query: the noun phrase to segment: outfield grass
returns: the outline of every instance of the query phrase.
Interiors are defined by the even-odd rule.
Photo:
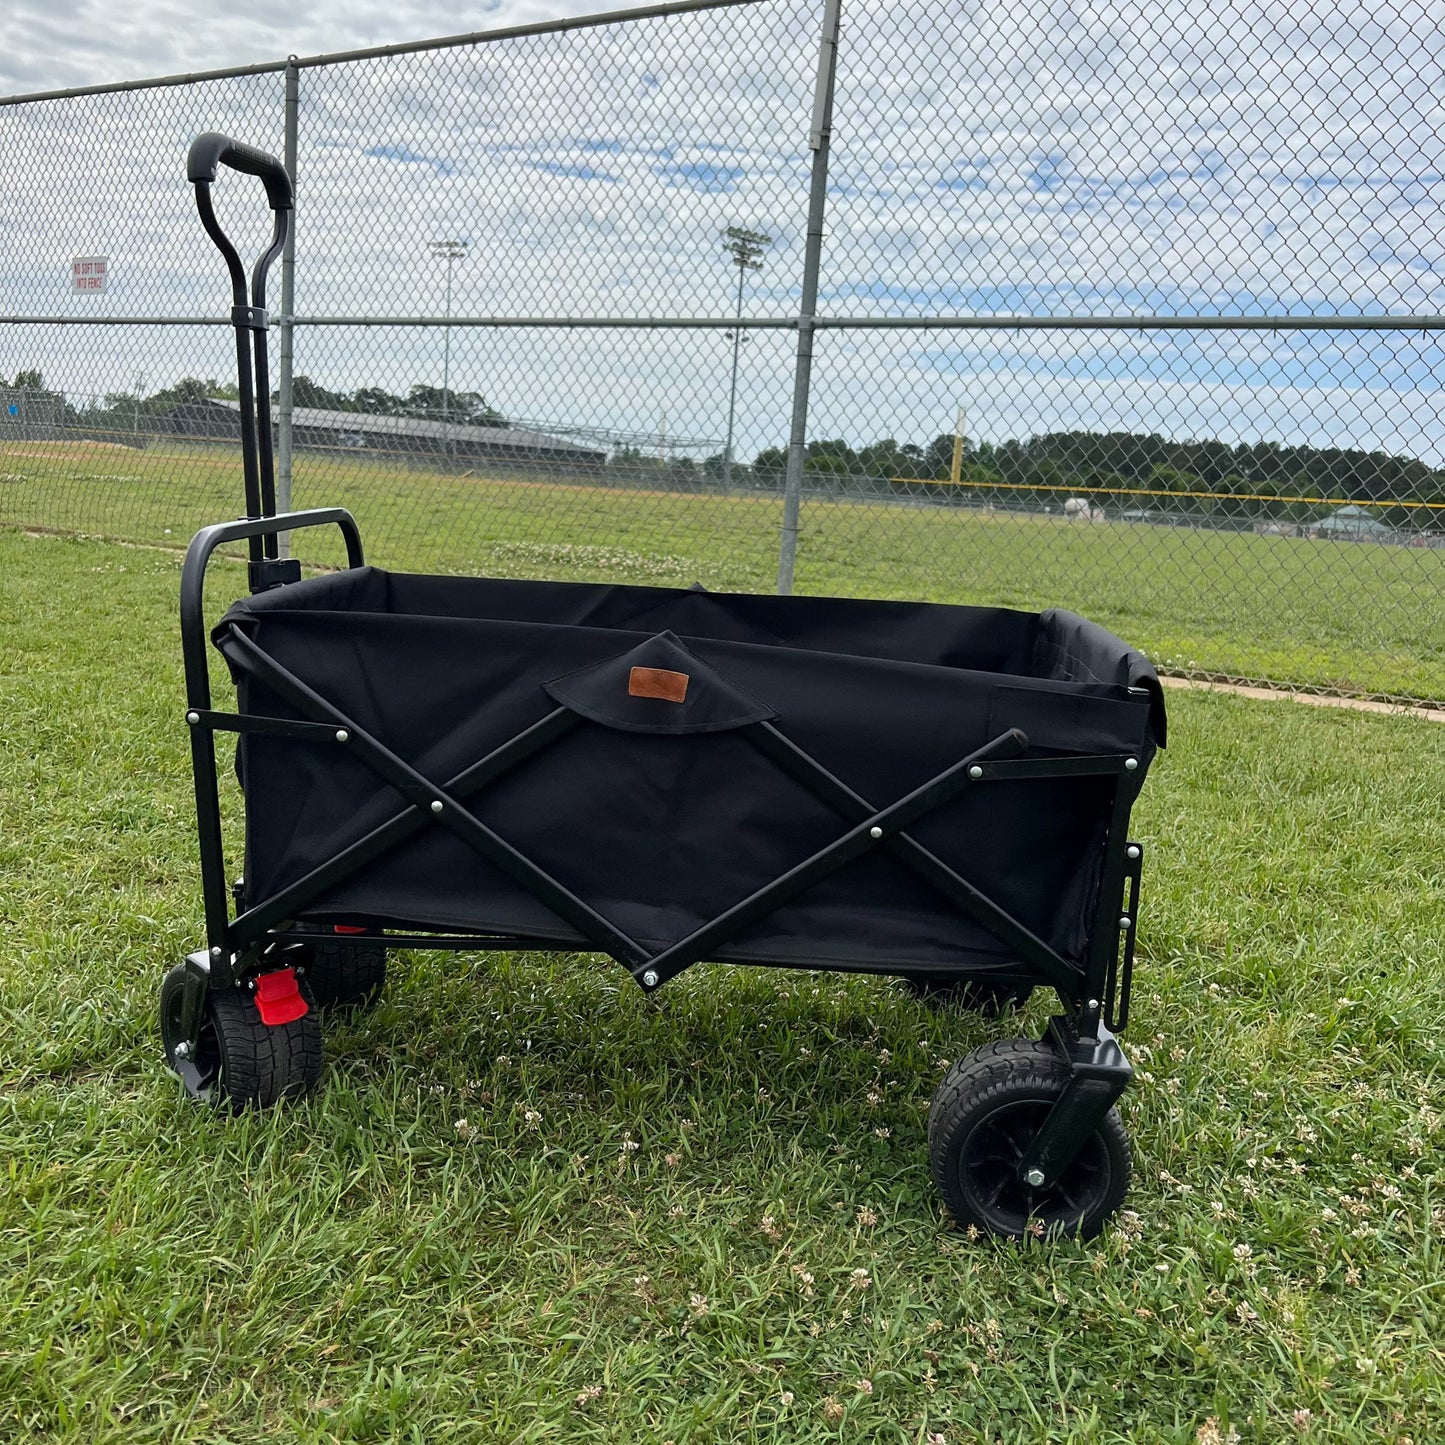
[[[1112,523],[1096,525],[929,506],[808,499],[803,508],[797,572],[799,591],[1077,610],[1118,632],[1168,668],[1445,701],[1445,551]],[[443,476],[388,464],[302,454],[297,460],[296,506],[347,505],[357,514],[375,561],[400,568],[534,576],[616,577],[769,590],[775,582],[781,505],[773,498],[658,493],[574,483]],[[40,444],[0,449],[0,519],[180,547],[202,524],[238,513],[242,491],[235,448],[196,445],[134,451],[114,446]],[[307,538],[298,543],[301,554],[322,561],[340,558],[335,543]]]
[[[1149,850],[1131,1052],[1142,1073],[1123,1106],[1138,1165],[1128,1213],[1095,1245],[972,1243],[946,1228],[925,1171],[924,1116],[946,1060],[1018,1026],[929,1010],[885,981],[697,967],[647,1001],[615,964],[542,954],[400,957],[380,1008],[329,1033],[324,1092],[282,1112],[228,1121],[186,1101],[163,1067],[153,1013],[161,973],[201,938],[175,619],[178,560],[161,552],[0,532],[0,1440],[95,1442],[348,1441],[1017,1442],[1432,1441],[1445,1414],[1445,1088],[1444,726],[1428,722],[1194,694],[1171,695],[1172,734],[1134,817]]]

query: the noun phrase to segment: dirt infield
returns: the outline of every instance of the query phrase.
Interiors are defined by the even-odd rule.
[[[1340,708],[1413,717],[1445,724],[1445,708],[1421,707],[1378,700],[1322,695],[1284,688],[1269,688],[1166,675],[1160,678],[1165,687],[1202,691],[1214,691],[1260,700],[1286,700],[1313,706]]]

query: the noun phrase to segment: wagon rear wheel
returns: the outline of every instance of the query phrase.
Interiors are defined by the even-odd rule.
[[[283,1025],[265,1025],[250,992],[240,988],[211,990],[206,997],[199,1038],[191,1058],[196,1096],[236,1114],[250,1107],[262,1108],[311,1092],[319,1081],[322,1065],[322,1034],[316,1006],[305,981],[298,978],[298,987],[309,1008],[303,1016]],[[181,1042],[181,1007],[185,984],[185,967],[179,964],[167,973],[162,983],[160,1005],[162,1041],[168,1066],[181,1074],[177,1045]]]
[[[1034,1189],[1019,1178],[1016,1168],[1070,1079],[1069,1065],[1047,1044],[1021,1039],[986,1046],[953,1066],[934,1097],[928,1124],[930,1162],[935,1183],[956,1225],[1014,1239],[1028,1233],[1063,1234],[1088,1239],[1099,1234],[1128,1193],[1132,1153],[1116,1108],[1110,1110],[1054,1184]]]
[[[307,936],[303,967],[317,1006],[323,1010],[363,1010],[375,1004],[383,991],[387,973],[387,951],[382,945],[356,942],[328,934],[312,934],[304,930]]]
[[[997,1015],[1024,1006],[1033,992],[1033,986],[1028,984],[1013,984],[979,979],[968,975],[906,975],[901,980],[906,990],[917,998],[936,1006],[951,1006],[991,1015]]]

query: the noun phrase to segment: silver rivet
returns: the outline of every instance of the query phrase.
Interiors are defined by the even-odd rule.
[[[1127,915],[1122,915],[1119,920],[1119,927],[1122,929],[1128,929],[1132,923],[1131,917]]]
[[[430,805],[431,811],[435,814],[440,814],[443,810],[443,804],[441,800],[433,800]]]
[[[1126,770],[1132,771],[1137,770],[1139,765],[1138,758],[1130,757],[1125,760],[1124,766]]]
[[[1097,1011],[1100,1007],[1100,1001],[1096,998],[1092,998],[1088,1000],[1087,1007],[1089,1011]]]
[[[980,779],[983,775],[983,768],[979,765],[975,764],[968,769],[970,778],[975,779]]]
[[[645,987],[650,988],[656,987],[658,983],[658,974],[653,970],[646,970],[642,977],[642,981]]]
[[[1036,1188],[1042,1186],[1045,1181],[1045,1176],[1042,1170],[1035,1168],[1029,1170],[1026,1175],[1026,1182],[1031,1186]]]
[[[220,946],[215,946],[210,949],[211,958],[220,958],[222,955],[222,950]]]
[[[349,732],[345,729],[338,729],[335,734],[336,741],[340,743],[346,743],[349,739]]]
[[[881,839],[883,835],[883,829],[879,826],[872,826],[869,831],[869,835],[873,840]]]
[[[194,711],[189,711],[186,715],[186,720],[188,724],[194,726],[198,724],[200,720],[200,716],[198,712]]]
[[[1141,849],[1136,845],[1130,845],[1126,851],[1127,857],[1132,860],[1137,860],[1141,855]]]

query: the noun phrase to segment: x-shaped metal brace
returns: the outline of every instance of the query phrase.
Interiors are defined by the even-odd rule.
[[[874,847],[885,849],[1069,997],[1077,992],[1082,972],[908,834],[906,828],[972,786],[990,779],[1118,774],[1125,760],[1111,756],[1021,760],[1029,740],[1017,729],[1004,732],[892,804],[880,809],[845,784],[767,721],[746,724],[738,732],[851,826],[838,838],[685,937],[653,954],[474,816],[463,803],[573,729],[583,719],[561,706],[439,787],[274,660],[238,627],[232,627],[221,647],[232,662],[266,684],[311,721],[192,714],[197,724],[218,728],[332,738],[408,800],[408,807],[233,922],[231,939],[244,952],[318,896],[433,823],[443,827],[530,892],[593,945],[615,957],[650,992]]]

